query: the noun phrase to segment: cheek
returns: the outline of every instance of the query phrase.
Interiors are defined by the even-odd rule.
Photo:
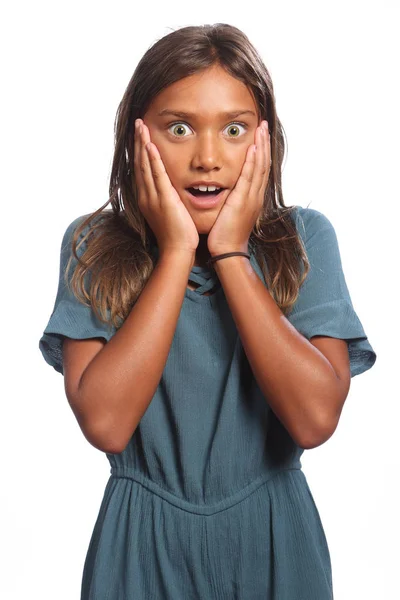
[[[232,164],[232,168],[233,178],[237,181],[239,178],[241,174],[246,158],[246,150],[245,152],[241,152],[239,156],[236,156],[234,161]]]
[[[167,172],[170,177],[175,175],[179,170],[179,164],[181,164],[178,157],[174,156],[170,151],[163,151],[161,149],[159,150],[162,162]]]
[[[161,160],[165,168],[167,174],[173,186],[181,185],[180,180],[184,171],[184,165],[182,161],[178,155],[172,151],[169,146],[167,149],[157,146],[160,154]]]
[[[156,146],[159,152],[164,165],[168,164],[172,164],[175,156],[174,149],[171,144],[168,143],[165,139],[165,137],[156,131],[154,132],[150,132],[151,140]]]
[[[157,143],[155,140],[154,142],[160,154],[160,156],[167,173],[170,177],[175,176],[179,176],[179,172],[182,176],[182,173],[185,168],[185,157],[187,160],[187,155],[184,151],[177,148],[176,145],[165,143],[165,141],[161,140]]]

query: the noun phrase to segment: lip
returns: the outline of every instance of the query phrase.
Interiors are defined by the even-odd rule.
[[[224,188],[219,194],[215,195],[205,195],[200,197],[192,195],[186,188],[185,191],[193,206],[200,209],[204,209],[213,208],[219,204],[223,197],[225,193],[229,191],[228,188]]]
[[[215,181],[209,181],[201,180],[203,181],[197,180],[199,181],[193,182],[189,185],[186,187],[193,187],[203,185],[209,186],[213,185],[217,188],[224,188],[226,187],[219,182]]]

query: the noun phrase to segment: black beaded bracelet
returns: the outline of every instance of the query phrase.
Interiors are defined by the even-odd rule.
[[[240,252],[229,252],[231,253],[227,253],[212,257],[212,258],[207,261],[207,265],[210,266],[216,261],[227,257],[234,256],[238,255],[248,257],[246,258],[250,259],[250,255],[248,253]]]

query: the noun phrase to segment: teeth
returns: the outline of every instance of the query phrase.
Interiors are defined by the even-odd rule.
[[[215,191],[223,188],[218,188],[215,186],[209,186],[201,185],[199,186],[191,186],[195,189],[199,190],[203,192],[212,191],[210,192]]]

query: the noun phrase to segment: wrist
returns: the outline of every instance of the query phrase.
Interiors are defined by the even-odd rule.
[[[176,262],[190,265],[190,268],[192,268],[195,261],[196,255],[195,251],[172,249],[174,250],[167,250],[160,253],[159,260],[165,262]]]
[[[207,261],[208,266],[214,267],[221,262],[224,262],[230,258],[244,258],[249,261],[250,257],[249,252],[239,251],[231,251],[229,252],[224,252],[212,255],[208,262]]]
[[[243,252],[248,254],[249,253],[248,246],[237,248],[235,248],[231,246],[232,247],[226,248],[222,248],[213,250],[209,250],[211,257],[211,258],[225,254],[235,252]]]

